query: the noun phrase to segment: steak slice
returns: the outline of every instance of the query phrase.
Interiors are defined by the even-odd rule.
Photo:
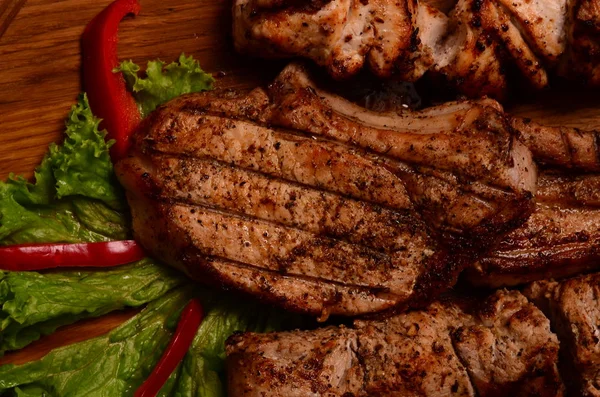
[[[561,369],[573,396],[600,396],[600,304],[599,300],[600,292],[600,274],[592,274],[567,280],[559,283],[554,281],[538,281],[528,286],[525,292],[547,315],[561,342]]]
[[[136,237],[151,254],[199,279],[244,291],[296,311],[308,312],[325,318],[330,314],[353,315],[424,303],[455,282],[458,272],[501,233],[509,230],[529,216],[536,174],[529,151],[512,136],[507,120],[495,109],[478,102],[460,102],[421,112],[396,115],[371,112],[319,90],[298,65],[291,65],[267,90],[257,89],[248,94],[208,93],[185,96],[169,103],[150,115],[135,134],[132,155],[116,164],[117,173],[127,192]]]
[[[239,334],[229,337],[227,351],[228,392],[230,396],[283,396],[296,397],[319,396],[359,396],[364,387],[364,369],[359,361],[357,353],[357,331],[343,327],[324,328],[311,331],[299,331],[262,334]]]
[[[597,7],[589,5],[590,1],[494,0],[460,0],[452,2],[452,9],[445,13],[429,5],[425,1],[409,0],[390,1],[382,0],[274,1],[266,0],[234,0],[233,5],[233,40],[237,51],[255,56],[268,57],[305,57],[326,68],[331,76],[339,80],[356,75],[366,66],[374,75],[387,80],[391,78],[403,81],[416,81],[425,75],[438,75],[465,94],[475,97],[487,96],[504,97],[508,84],[516,86],[515,74],[537,90],[548,85],[548,72],[555,70],[560,62],[560,73],[568,78],[571,70],[582,76],[595,76],[589,81],[597,82]]]
[[[545,171],[540,175],[536,200],[536,208],[528,220],[520,227],[510,232],[483,257],[479,260],[478,264],[468,270],[468,279],[472,284],[494,287],[516,285],[549,278],[562,278],[572,276],[598,268],[600,264],[600,176],[596,174],[586,174],[576,175]]]
[[[299,331],[264,334],[245,333],[232,336],[227,342],[227,369],[231,396],[428,396],[563,396],[563,385],[557,370],[558,340],[550,330],[548,319],[519,292],[499,291],[477,303],[473,299],[455,298],[434,303],[424,310],[405,313],[383,320],[356,320],[353,329],[330,327],[313,331]]]

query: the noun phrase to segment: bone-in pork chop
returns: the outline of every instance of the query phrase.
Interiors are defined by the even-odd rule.
[[[420,112],[385,114],[371,112],[318,89],[298,65],[290,65],[267,90],[257,89],[248,94],[208,93],[184,96],[158,109],[145,120],[135,136],[132,154],[117,164],[117,173],[127,191],[136,238],[156,257],[187,272],[192,277],[250,293],[293,310],[325,316],[329,314],[354,315],[396,307],[422,304],[453,283],[459,271],[498,236],[524,221],[530,213],[537,172],[529,151],[517,140],[502,113],[478,102],[458,102]]]

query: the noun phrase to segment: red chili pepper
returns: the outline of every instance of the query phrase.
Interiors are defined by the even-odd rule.
[[[174,370],[187,353],[201,323],[203,318],[202,307],[197,299],[192,299],[186,306],[183,311],[175,333],[167,348],[152,372],[145,382],[137,389],[134,395],[136,397],[152,397],[156,396]]]
[[[96,116],[103,119],[102,127],[107,129],[107,139],[115,139],[116,143],[111,147],[111,154],[114,160],[124,157],[129,146],[130,135],[140,122],[141,117],[136,103],[133,97],[126,87],[125,81],[121,73],[113,73],[113,69],[118,67],[117,46],[117,35],[119,23],[126,15],[131,14],[137,15],[141,9],[138,0],[116,0],[95,17],[87,26],[82,37],[83,67],[83,78],[84,88],[87,93],[91,109]]]
[[[91,243],[63,244],[28,244],[0,247],[0,269],[14,271],[30,271],[63,267],[111,267],[125,264],[140,260],[146,256],[140,246],[133,239],[132,240],[118,241]]]

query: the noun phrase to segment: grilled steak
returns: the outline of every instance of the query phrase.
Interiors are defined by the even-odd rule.
[[[600,2],[596,0],[555,1],[533,0],[458,0],[450,12],[445,13],[428,5],[426,1],[410,0],[393,1],[381,0],[360,1],[348,0],[309,0],[288,2],[255,0],[235,0],[233,8],[233,35],[237,51],[265,57],[282,57],[303,56],[326,68],[333,77],[340,79],[355,75],[366,65],[375,75],[384,78],[394,77],[406,81],[416,81],[428,71],[430,75],[441,75],[466,94],[475,97],[486,95],[502,97],[511,81],[508,76],[516,74],[535,88],[548,86],[548,74],[553,73],[595,85],[600,84]]]
[[[559,342],[551,331],[548,319],[519,292],[499,291],[476,304],[473,300],[457,298],[434,303],[424,310],[405,313],[384,320],[356,321],[353,328],[330,327],[313,331],[299,331],[264,334],[245,333],[232,336],[227,342],[227,365],[230,396],[436,396],[563,396],[563,386],[557,370]]]
[[[127,192],[136,238],[156,257],[187,272],[192,277],[245,291],[294,310],[326,316],[330,314],[355,315],[401,306],[421,304],[452,284],[462,267],[471,261],[499,235],[523,221],[531,211],[536,172],[530,153],[516,138],[502,113],[482,102],[458,102],[416,113],[384,114],[371,112],[319,90],[298,65],[290,65],[267,90],[258,89],[246,95],[206,93],[182,97],[161,108],[148,117],[135,135],[132,156],[117,163],[117,173]]]
[[[492,287],[516,285],[549,278],[565,278],[600,267],[600,178],[598,174],[600,170],[599,131],[586,131],[573,128],[543,126],[527,119],[511,118],[511,125],[519,131],[521,140],[531,149],[536,162],[546,168],[540,175],[536,197],[536,208],[530,218],[520,227],[510,232],[499,242],[467,273],[471,283]]]
[[[547,171],[540,174],[536,199],[536,209],[524,225],[510,232],[486,255],[477,264],[468,271],[469,281],[475,284],[495,287],[521,284],[547,278],[562,278],[599,268],[600,264],[600,176],[596,174],[573,175]]]
[[[564,281],[560,283],[552,281],[545,281],[535,282],[524,291],[549,317],[553,328],[557,333],[561,343],[561,369],[565,379],[572,388],[572,395],[585,397],[600,396],[600,339],[599,335],[600,321],[600,274],[593,274]]]

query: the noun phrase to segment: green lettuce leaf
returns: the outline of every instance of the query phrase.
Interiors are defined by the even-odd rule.
[[[122,189],[116,180],[109,154],[110,143],[104,141],[105,132],[97,130],[99,120],[91,114],[86,95],[82,95],[76,105],[72,108],[66,123],[66,139],[62,145],[51,144],[49,152],[35,172],[35,182],[31,183],[21,177],[10,176],[8,180],[0,183],[0,245],[23,243],[50,242],[102,241],[125,238],[130,233],[127,223],[126,205]]]
[[[35,173],[35,182],[31,183],[20,177],[11,176],[6,182],[0,182],[0,245],[28,243],[65,242],[72,243],[130,239],[131,234],[126,203],[121,188],[115,178],[109,154],[110,143],[104,141],[105,133],[97,129],[99,120],[91,114],[86,96],[82,95],[67,117],[65,141],[60,145],[53,144]],[[107,270],[70,271],[49,273],[27,272],[0,272],[0,356],[9,350],[19,349],[44,335],[50,334],[57,328],[83,318],[97,316],[126,307],[138,307],[158,298],[185,281],[181,274],[147,259],[137,263]]]
[[[246,331],[263,332],[280,326],[280,321],[287,316],[275,309],[266,309],[252,302],[244,301],[212,291],[188,286],[169,293],[151,303],[140,313],[107,335],[54,350],[41,359],[18,366],[10,365],[0,366],[0,394],[24,396],[78,396],[83,395],[106,396],[130,396],[149,374],[158,360],[171,337],[182,308],[193,295],[199,297],[203,306],[205,317],[195,337],[190,350],[158,394],[160,396],[195,397],[218,397],[225,396],[222,374],[225,356],[225,340],[236,331]]]
[[[212,89],[214,80],[212,76],[201,69],[198,62],[191,57],[187,57],[182,53],[178,61],[165,66],[164,62],[157,60],[148,62],[143,78],[140,73],[140,67],[131,61],[123,61],[114,72],[122,72],[129,88],[133,92],[143,118],[158,106],[174,98],[187,93],[204,91]]]
[[[192,295],[191,288],[184,288],[169,293],[151,303],[137,315],[106,335],[56,349],[39,360],[30,362],[20,366],[8,365],[0,366],[0,394],[62,396],[125,396],[132,395],[136,389],[146,378],[152,370],[168,343],[176,326],[181,310]]]
[[[253,302],[244,302],[234,296],[225,297],[219,294],[215,297],[202,299],[204,305],[209,307],[205,317],[190,349],[179,368],[177,375],[176,384],[171,394],[163,394],[180,397],[218,397],[225,396],[224,383],[222,377],[225,367],[225,342],[227,338],[237,331],[266,332],[276,329],[290,328],[299,325],[298,317],[287,314],[280,310],[259,305]],[[286,324],[282,324],[283,319]]]
[[[94,317],[127,307],[138,307],[160,297],[170,290],[184,283],[186,279],[174,270],[158,265],[148,258],[136,263],[105,270],[71,271],[41,274],[36,272],[0,272],[0,339],[0,355],[6,351],[20,349],[43,335],[51,334],[59,326],[72,323],[81,318]]]
[[[86,95],[82,95],[76,105],[74,105],[67,119],[64,142],[60,145],[52,144],[49,150],[48,158],[56,183],[56,198],[79,195],[100,200],[110,205],[123,208],[123,191],[115,177],[109,151],[114,141],[105,142],[106,131],[99,131],[98,126],[101,121],[92,114]]]

